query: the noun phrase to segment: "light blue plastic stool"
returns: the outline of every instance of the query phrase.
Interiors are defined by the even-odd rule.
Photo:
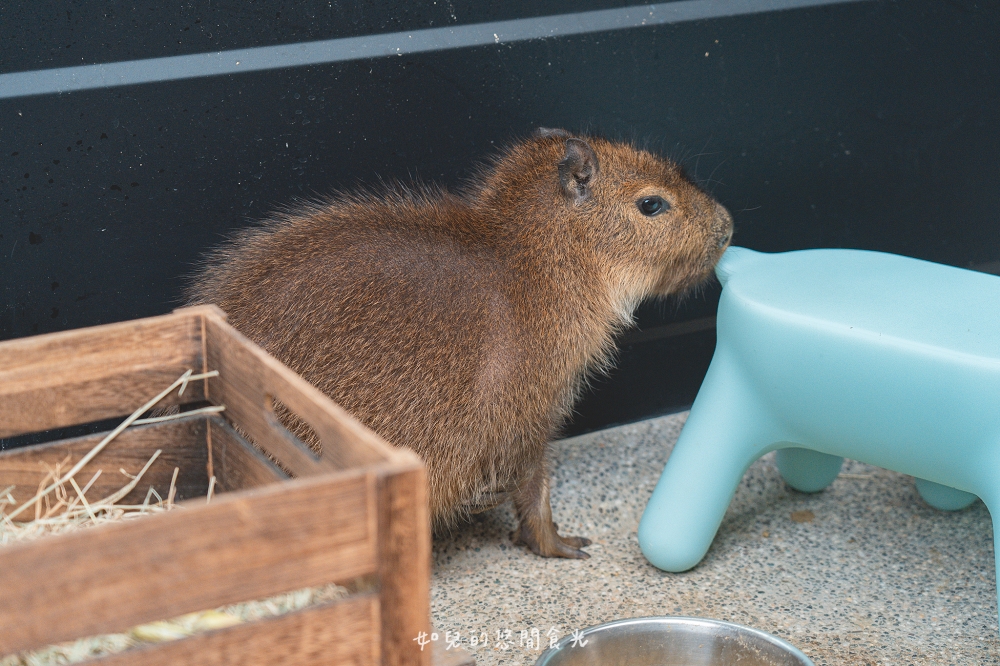
[[[677,573],[694,567],[706,554],[742,476],[758,457],[777,449],[777,465],[788,485],[805,492],[818,492],[834,481],[845,457],[915,476],[921,497],[937,509],[957,510],[981,497],[993,515],[996,552],[1000,553],[1000,329],[1000,277],[889,254],[851,250],[809,250],[769,255],[731,246],[715,268],[723,287],[718,313],[716,351],[686,423],[642,517],[637,535],[643,554],[656,567]]]

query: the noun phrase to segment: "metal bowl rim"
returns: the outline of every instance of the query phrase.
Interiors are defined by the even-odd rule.
[[[643,624],[682,626],[689,626],[693,625],[729,628],[747,632],[760,639],[786,650],[793,656],[801,660],[804,666],[815,666],[813,662],[798,648],[784,640],[761,630],[747,626],[715,619],[684,616],[650,616],[644,617],[621,619],[586,628],[580,634],[584,637],[604,630],[623,626]],[[549,660],[558,652],[573,642],[573,634],[562,638],[555,646],[544,651],[535,663],[535,666],[546,666]]]

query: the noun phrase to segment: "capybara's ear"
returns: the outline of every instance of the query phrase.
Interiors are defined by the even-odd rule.
[[[564,129],[554,128],[539,127],[534,131],[534,136],[538,138],[567,138],[572,137],[570,133]]]
[[[580,203],[589,198],[592,192],[591,187],[599,172],[599,164],[597,156],[589,144],[584,140],[577,138],[568,138],[565,144],[565,156],[558,166],[560,181],[564,194],[574,203]]]

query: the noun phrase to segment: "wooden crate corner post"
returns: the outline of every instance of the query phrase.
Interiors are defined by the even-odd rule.
[[[415,454],[400,451],[396,453],[398,460],[393,471],[380,477],[378,484],[378,516],[379,568],[382,641],[382,663],[386,666],[430,666],[431,650],[418,639],[431,633],[429,610],[430,602],[431,541],[425,468]]]

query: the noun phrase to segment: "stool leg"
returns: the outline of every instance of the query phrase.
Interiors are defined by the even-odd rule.
[[[756,407],[752,392],[742,388],[736,373],[725,371],[717,353],[685,425],[640,521],[638,539],[643,554],[655,567],[674,572],[686,571],[698,564],[709,548],[735,491],[747,468],[774,443],[783,440],[764,410]]]
[[[945,511],[955,511],[963,509],[969,506],[977,499],[976,495],[920,478],[914,477],[915,484],[919,494],[925,502],[934,508]]]
[[[991,515],[993,526],[996,576],[998,599],[998,609],[1000,609],[1000,501],[997,500],[998,493],[995,490],[988,494],[980,494],[980,498],[984,501]],[[998,487],[994,483],[994,488]]]
[[[776,454],[776,463],[780,473],[787,484],[800,492],[809,493],[819,492],[829,486],[838,477],[844,458],[801,448],[787,448],[778,450]]]

